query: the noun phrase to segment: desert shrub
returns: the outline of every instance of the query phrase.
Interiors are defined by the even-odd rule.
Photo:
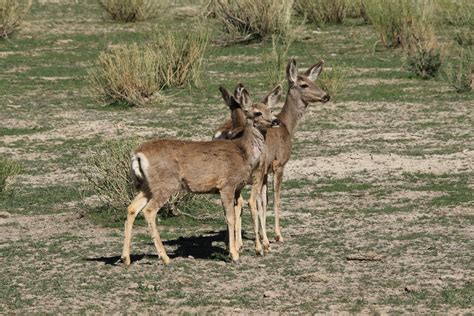
[[[105,10],[107,14],[112,20],[126,22],[132,22],[145,20],[156,15],[157,11],[160,6],[161,1],[155,0],[98,0],[101,7]]]
[[[108,141],[100,148],[90,152],[85,161],[85,167],[81,170],[86,180],[84,191],[94,194],[100,202],[108,211],[125,213],[126,209],[135,195],[135,190],[133,181],[130,175],[130,159],[132,151],[138,146],[138,140],[127,140],[123,141]],[[162,208],[160,212],[161,216],[168,217],[181,214],[181,209],[185,209],[186,205],[190,203],[196,204],[196,201],[207,201],[206,196],[197,196],[187,193],[180,192],[173,195],[167,203]]]
[[[345,69],[341,67],[332,67],[328,69],[326,67],[319,77],[318,82],[321,88],[327,92],[331,97],[331,101],[337,101],[338,97],[344,89],[347,75],[347,73]]]
[[[469,26],[472,27],[474,26],[474,1],[470,0],[436,0],[436,8],[437,10],[436,15],[438,18],[439,22],[454,26],[465,27]]]
[[[6,191],[8,188],[9,184],[7,180],[11,178],[20,172],[21,168],[19,164],[13,161],[3,157],[0,157],[0,193]]]
[[[423,79],[429,79],[435,77],[438,73],[441,68],[442,64],[442,60],[440,50],[436,48],[432,48],[420,45],[419,47],[413,48],[407,57],[407,63],[408,69],[412,72],[417,76]]]
[[[361,18],[367,23],[369,22],[368,18],[365,5],[364,0],[355,0],[353,1],[347,1],[347,6],[348,4],[347,10],[347,14],[346,12],[347,17],[354,18]]]
[[[470,53],[463,50],[461,50],[459,56],[456,61],[447,64],[443,72],[445,77],[447,81],[450,85],[456,92],[461,93],[472,91],[474,88],[474,62],[473,58]]]
[[[291,30],[291,21],[293,0],[262,0],[258,1],[250,0],[242,0],[238,1],[228,0],[211,0],[206,7],[208,17],[217,19],[223,32],[226,34],[221,43],[226,44],[244,43],[256,40],[261,41],[265,40],[276,34],[282,36]]]
[[[295,0],[295,11],[300,15],[305,16],[308,21],[319,25],[327,23],[341,23],[345,20],[349,7],[349,2],[346,0]]]
[[[20,25],[24,17],[29,11],[31,7],[32,0],[0,0],[0,38],[6,38],[16,30]]]
[[[422,0],[418,1],[408,0],[364,0],[364,5],[370,22],[373,26],[378,34],[381,41],[386,47],[401,47],[406,48],[416,44],[425,37],[431,37],[431,33],[434,33],[434,24],[435,18],[434,13],[434,3],[429,0]],[[415,43],[411,42],[415,39]]]
[[[175,87],[190,84],[199,85],[203,57],[207,44],[207,30],[200,29],[195,32],[184,34],[174,32],[162,33],[153,42],[144,44],[135,44],[114,48],[109,51],[100,54],[95,68],[90,73],[91,91],[106,102],[111,103],[117,102],[132,105],[142,105],[160,96],[160,90],[167,87]]]
[[[272,38],[272,49],[269,54],[265,55],[266,71],[265,78],[266,76],[267,80],[268,85],[275,86],[282,83],[285,79],[285,71],[286,65],[288,61],[288,53],[291,46],[295,38],[293,35],[295,33],[287,33],[287,36],[273,35]]]
[[[460,27],[455,31],[454,35],[454,39],[458,45],[466,47],[474,45],[474,28],[468,27]]]

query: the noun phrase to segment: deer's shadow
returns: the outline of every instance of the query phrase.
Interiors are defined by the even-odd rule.
[[[219,245],[215,245],[212,243],[222,243],[227,244],[227,233],[226,229],[221,231],[211,231],[199,236],[181,237],[174,239],[167,240],[163,242],[165,246],[170,246],[174,248],[174,250],[167,249],[168,256],[172,259],[177,258],[185,258],[192,257],[196,259],[213,260],[222,260],[228,257],[228,251],[223,247]],[[121,261],[121,256],[113,256],[109,257],[84,258],[85,261],[102,262],[107,265],[119,265]],[[132,262],[140,261],[144,259],[151,258],[158,260],[158,256],[154,254],[149,254],[143,253],[141,254],[134,254],[130,256]],[[243,230],[242,235],[242,239],[249,239]],[[149,243],[149,245],[153,245],[153,243]]]

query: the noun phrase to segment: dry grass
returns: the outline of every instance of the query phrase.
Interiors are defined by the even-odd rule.
[[[0,0],[0,38],[6,38],[14,32],[20,25],[24,17],[29,11],[32,4],[32,0]]]
[[[142,21],[152,17],[156,16],[158,10],[162,1],[154,0],[99,0],[99,2],[102,7],[107,13],[107,14],[112,20],[125,22],[129,22]]]
[[[345,19],[351,2],[344,0],[295,0],[295,10],[300,16],[305,16],[307,20],[313,23],[320,24],[318,25],[329,23],[342,23]]]
[[[379,36],[382,43],[387,47],[399,47],[408,48],[421,41],[425,42],[433,40],[434,28],[434,11],[435,7],[433,2],[426,0],[419,1],[405,0],[364,0],[364,3],[368,17]]]
[[[208,34],[205,29],[201,28],[195,32],[184,35],[176,32],[161,33],[152,43],[142,44],[132,44],[127,46],[115,48],[108,52],[100,53],[96,67],[90,74],[92,92],[108,103],[124,102],[130,105],[143,105],[158,97],[161,89],[167,87],[177,87],[189,84],[199,85],[201,72],[202,60],[208,41]]]
[[[0,157],[0,193],[5,191],[8,189],[9,183],[7,180],[20,172],[21,168],[19,164],[11,160],[4,158],[5,157]]]
[[[285,36],[286,32],[290,32],[293,0],[263,0],[259,1],[247,0],[236,1],[226,0],[211,0],[207,6],[208,16],[217,19],[222,29],[226,35],[222,42],[224,44],[244,43],[256,40],[261,41],[269,38],[273,35]]]
[[[448,82],[455,91],[459,93],[471,92],[474,88],[474,62],[473,58],[469,52],[462,49],[459,54],[459,58],[454,62],[447,64],[444,70],[444,75]]]
[[[337,101],[337,98],[344,89],[347,75],[347,73],[345,69],[341,67],[332,67],[332,68],[324,70],[321,74],[319,78],[319,83],[322,89],[326,91],[330,95],[333,102]]]

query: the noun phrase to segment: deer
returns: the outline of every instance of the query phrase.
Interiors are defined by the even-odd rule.
[[[281,198],[281,186],[285,166],[290,159],[292,147],[292,139],[303,116],[309,104],[318,102],[327,103],[330,99],[329,94],[317,86],[314,82],[323,70],[324,61],[322,60],[310,67],[305,71],[299,74],[295,58],[290,58],[286,68],[286,75],[288,82],[288,91],[286,100],[280,113],[276,115],[280,122],[280,128],[267,130],[266,149],[261,156],[261,161],[253,175],[251,195],[248,203],[252,214],[257,211],[260,222],[262,243],[259,242],[260,236],[255,234],[255,250],[257,254],[262,255],[270,250],[270,243],[267,236],[266,229],[267,193],[268,174],[273,172],[275,231],[275,241],[283,242],[280,226]],[[215,131],[214,138],[225,138],[238,137],[229,131],[239,129],[238,124],[242,124],[240,120],[227,120],[227,121]],[[254,222],[254,232],[260,226]]]
[[[231,118],[224,123],[217,131],[213,137],[213,139],[233,139],[240,136],[245,125],[245,116],[244,111],[231,111]],[[241,212],[244,201],[241,195],[237,201],[236,209],[238,215],[236,219],[236,246],[239,250],[243,247],[241,224]],[[252,102],[248,92],[242,83],[239,83],[234,90],[234,97],[239,101],[243,108],[248,108]],[[264,96],[261,102],[269,107],[271,107],[280,101],[282,92],[282,85],[278,85]],[[251,214],[254,226],[254,231],[258,234],[258,215],[256,209],[251,209]],[[256,239],[256,248],[261,248],[259,239]],[[253,175],[247,182],[247,184],[252,184],[253,180]]]
[[[174,139],[156,139],[141,144],[133,153],[131,159],[131,173],[137,192],[127,209],[127,218],[125,224],[125,233],[123,249],[121,258],[126,267],[131,264],[130,253],[133,223],[137,215],[142,211],[146,220],[149,232],[153,240],[157,253],[166,266],[170,261],[162,242],[156,226],[156,216],[161,207],[165,204],[172,195],[180,191],[186,191],[194,193],[219,193],[224,210],[228,233],[228,248],[231,259],[234,263],[239,260],[239,252],[235,245],[236,233],[236,218],[239,214],[238,201],[242,189],[253,172],[259,164],[261,154],[264,149],[267,130],[279,126],[279,121],[272,113],[268,105],[261,103],[254,104],[249,108],[243,109],[240,103],[224,87],[220,87],[220,91],[225,102],[232,112],[238,112],[239,117],[245,116],[245,126],[239,128],[241,136],[235,139],[231,139],[208,141],[190,141]]]

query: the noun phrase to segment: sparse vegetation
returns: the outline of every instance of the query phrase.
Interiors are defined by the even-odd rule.
[[[2,157],[0,157],[0,193],[1,193],[7,190],[9,186],[9,184],[8,180],[13,177],[19,173],[21,169],[19,164],[9,159]]]
[[[90,74],[90,80],[93,93],[108,103],[124,102],[130,105],[142,105],[160,97],[159,90],[169,87],[178,87],[189,84],[199,85],[201,73],[202,60],[207,44],[207,31],[200,29],[195,32],[191,32],[185,35],[177,32],[160,33],[154,42],[145,44],[132,44],[121,47],[114,48],[109,51],[100,53],[96,67]]]
[[[288,53],[292,43],[294,40],[293,33],[288,33],[286,37],[284,37],[277,35],[272,36],[272,49],[270,53],[266,55],[267,73],[267,81],[270,86],[274,86],[282,83],[285,79],[285,69],[288,59]]]
[[[470,53],[461,49],[460,54],[456,60],[447,64],[444,70],[444,75],[448,82],[455,91],[460,93],[472,91],[474,83],[474,62]]]
[[[0,0],[0,38],[8,38],[20,25],[23,20],[24,16],[28,13],[31,7],[32,0]]]
[[[300,15],[305,17],[309,22],[318,24],[319,25],[329,23],[341,23],[345,20],[350,4],[350,2],[346,0],[295,0],[295,11]]]
[[[343,90],[344,92],[347,73],[343,67],[334,66],[329,69],[325,69],[321,74],[318,80],[320,85],[323,90],[327,91],[330,96],[332,101],[337,101],[338,97]]]
[[[211,0],[207,6],[208,16],[217,20],[226,36],[220,41],[225,44],[247,43],[253,41],[262,41],[270,38],[274,35],[285,37],[287,32],[289,32],[291,27],[291,19],[293,8],[293,0],[264,0],[260,1],[246,0],[239,1],[223,0]]]
[[[101,6],[112,20],[125,22],[129,22],[142,21],[155,16],[156,15],[162,1],[160,0],[98,0]]]

